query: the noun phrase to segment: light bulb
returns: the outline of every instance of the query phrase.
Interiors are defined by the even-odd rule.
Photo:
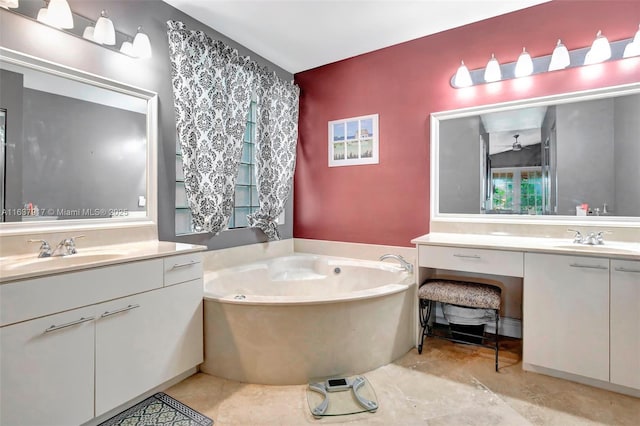
[[[7,8],[5,9],[12,8],[18,8],[19,6],[19,0],[0,0],[0,7]]]
[[[39,9],[36,20],[40,22],[45,24],[50,25],[47,18],[48,18],[48,10],[46,6]]]
[[[120,50],[120,52],[129,56],[135,56],[134,51],[133,45],[130,41],[126,41],[122,43]]]
[[[611,57],[611,49],[608,41],[606,37],[602,35],[601,31],[598,31],[596,38],[593,43],[590,50],[587,53],[584,64],[586,65],[598,63],[603,62],[607,60]]]
[[[459,88],[471,86],[473,83],[468,69],[464,63],[464,61],[461,61],[461,64],[457,71],[453,82],[454,86]]]
[[[493,82],[501,80],[502,76],[500,65],[498,61],[493,54],[491,58],[488,62],[485,70],[484,77],[485,82]]]
[[[69,5],[66,0],[50,0],[46,16],[46,23],[55,26],[59,28],[70,29],[74,26],[72,13]]]
[[[98,19],[95,24],[94,35],[94,40],[99,43],[109,45],[115,45],[116,41],[115,36],[115,29],[112,21],[109,19],[105,10],[101,10],[101,15]]]
[[[557,44],[552,54],[551,60],[549,66],[548,71],[552,71],[556,70],[563,69],[570,65],[570,58],[568,50],[559,38]]]
[[[142,33],[142,27],[138,27],[137,33],[133,41],[133,48],[134,56],[141,58],[151,58],[152,54],[151,46],[149,38],[143,31]]]
[[[639,28],[635,35],[633,39],[624,49],[623,58],[626,58],[640,55],[640,24]]]
[[[530,75],[533,73],[533,64],[532,59],[529,53],[528,53],[524,47],[523,50],[518,59],[515,68],[515,77],[522,77]]]
[[[94,39],[94,35],[95,29],[93,26],[86,26],[83,32],[83,38],[84,38],[91,41],[98,42]]]

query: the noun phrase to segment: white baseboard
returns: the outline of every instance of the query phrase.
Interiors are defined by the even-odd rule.
[[[632,396],[636,398],[640,398],[640,389],[636,389],[614,384],[604,381],[586,377],[570,373],[560,371],[524,362],[522,363],[523,370],[551,376],[592,386],[619,393]]]

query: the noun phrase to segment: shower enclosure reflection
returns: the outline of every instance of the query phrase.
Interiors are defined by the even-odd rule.
[[[578,215],[639,217],[640,213],[640,136],[640,94],[635,93],[611,97],[602,97],[574,102],[541,104],[475,114],[438,119],[438,214],[484,214],[551,215],[573,216]]]

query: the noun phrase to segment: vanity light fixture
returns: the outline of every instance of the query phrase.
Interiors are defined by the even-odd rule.
[[[115,33],[115,29],[112,21],[109,19],[105,10],[102,10],[100,16],[96,22],[93,36],[95,42],[102,44],[111,45],[115,45],[116,41]]]
[[[457,87],[470,87],[473,83],[468,69],[464,63],[464,61],[461,61],[461,65],[458,69],[454,78],[454,85]]]
[[[531,75],[533,71],[533,63],[530,55],[524,47],[523,50],[518,59],[515,68],[515,77],[522,77]]]
[[[594,64],[603,62],[611,58],[611,50],[609,42],[607,38],[603,36],[601,31],[598,31],[595,40],[594,40],[590,50],[587,52],[584,63],[586,65]]]
[[[152,54],[151,44],[148,35],[143,32],[141,27],[138,27],[138,31],[135,36],[115,29],[114,23],[107,15],[106,10],[102,9],[96,21],[87,17],[72,11],[67,0],[42,0],[43,5],[39,10],[36,6],[18,8],[19,0],[0,0],[0,7],[5,8],[10,12],[36,21],[69,34],[92,42],[101,45],[105,48],[128,56],[132,58],[150,58]],[[74,28],[74,23],[79,27],[75,30],[69,30]]]
[[[69,5],[66,0],[50,0],[47,10],[45,23],[59,28],[70,29],[74,27],[73,17]]]
[[[493,53],[485,68],[481,68],[469,70],[463,61],[454,75],[450,79],[451,86],[455,88],[462,88],[487,83],[510,79],[552,71],[604,62],[610,60],[616,60],[633,57],[640,56],[640,25],[633,38],[617,40],[610,43],[600,30],[591,46],[568,50],[559,38],[552,54],[533,58],[524,48],[516,62],[500,64]]]
[[[152,54],[151,46],[149,38],[147,34],[142,31],[142,27],[139,26],[135,37],[133,41],[133,48],[134,56],[141,58],[151,58]]]
[[[502,79],[502,75],[499,62],[493,53],[490,59],[487,64],[484,75],[484,79],[487,83],[492,82],[498,81]]]
[[[548,71],[551,71],[563,69],[570,65],[570,58],[568,50],[559,38],[557,44],[553,51],[548,69]]]
[[[627,58],[640,55],[640,24],[639,28],[634,37],[632,41],[626,45],[623,55],[623,58]]]
[[[15,8],[19,7],[19,0],[0,0],[0,7],[7,9],[10,8]]]

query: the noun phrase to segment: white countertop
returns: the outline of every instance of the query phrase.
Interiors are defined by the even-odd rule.
[[[529,252],[539,252],[598,257],[606,257],[633,260],[640,260],[640,243],[609,241],[605,240],[605,245],[590,245],[576,244],[569,238],[563,238],[525,237],[509,235],[492,235],[445,233],[431,233],[416,238],[411,241],[413,244],[439,246],[462,247]]]
[[[52,274],[64,273],[97,267],[113,265],[129,262],[190,253],[207,250],[205,246],[180,243],[156,241],[139,242],[87,248],[77,247],[78,253],[73,255],[42,258],[37,258],[37,253],[0,257],[0,284],[30,278],[35,278]]]

